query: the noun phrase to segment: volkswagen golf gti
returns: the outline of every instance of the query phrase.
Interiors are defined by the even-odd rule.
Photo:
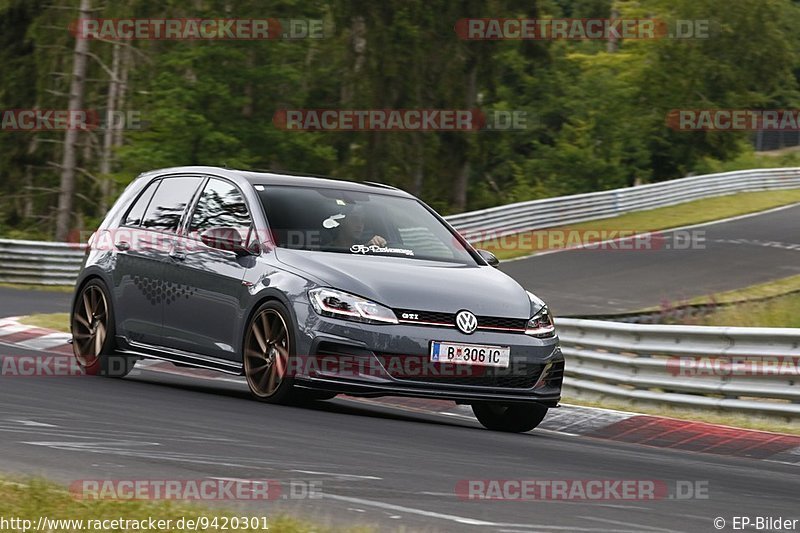
[[[127,376],[138,359],[153,359],[244,376],[254,398],[274,403],[329,399],[340,393],[366,397],[393,395],[450,400],[471,406],[478,420],[488,429],[515,432],[532,430],[560,400],[564,361],[548,306],[496,268],[498,261],[491,253],[475,249],[435,211],[413,196],[391,186],[303,176],[202,167],[181,167],[143,173],[125,190],[91,238],[72,304],[71,325],[75,358],[88,375]]]

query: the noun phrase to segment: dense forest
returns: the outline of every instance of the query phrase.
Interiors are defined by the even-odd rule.
[[[162,167],[197,164],[307,172],[394,184],[419,195],[439,211],[450,213],[537,198],[605,189],[675,178],[707,169],[710,161],[730,161],[751,150],[748,132],[684,132],[668,127],[667,114],[674,109],[785,109],[798,107],[800,6],[787,0],[255,0],[0,0],[0,109],[96,110],[100,118],[98,128],[33,131],[0,130],[0,236],[66,239],[70,231],[95,226],[121,189],[141,171]],[[288,131],[275,121],[276,113],[289,109],[478,109],[487,114],[500,111],[525,115],[524,127],[503,131]],[[690,38],[567,40],[466,40],[455,30],[459,19],[484,17],[657,19],[670,25],[682,20],[706,20],[709,35]],[[268,18],[319,21],[321,32],[313,37],[240,40],[76,39],[75,20],[87,18]]]

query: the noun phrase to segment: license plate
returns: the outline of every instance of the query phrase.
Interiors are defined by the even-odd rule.
[[[510,347],[456,343],[433,341],[431,345],[430,361],[435,362],[461,364],[507,368],[510,360]]]

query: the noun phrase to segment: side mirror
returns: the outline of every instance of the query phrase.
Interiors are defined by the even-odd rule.
[[[238,256],[251,255],[252,252],[244,246],[240,233],[234,228],[219,227],[217,228],[211,228],[203,232],[200,237],[203,243],[212,248],[220,250],[233,252]]]
[[[492,253],[486,250],[478,249],[479,254],[486,262],[489,265],[496,268],[499,266],[500,262],[498,258]]]

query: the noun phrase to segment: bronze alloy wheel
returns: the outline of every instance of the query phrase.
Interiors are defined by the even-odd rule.
[[[72,317],[73,351],[78,362],[83,368],[88,369],[96,366],[98,360],[103,354],[103,350],[108,336],[109,310],[107,299],[101,287],[95,284],[88,284],[83,290],[76,304]]]
[[[246,379],[253,394],[260,399],[277,399],[288,376],[290,360],[290,336],[286,322],[282,315],[275,308],[267,307],[261,309],[251,321],[245,342],[244,351],[244,366]]]

